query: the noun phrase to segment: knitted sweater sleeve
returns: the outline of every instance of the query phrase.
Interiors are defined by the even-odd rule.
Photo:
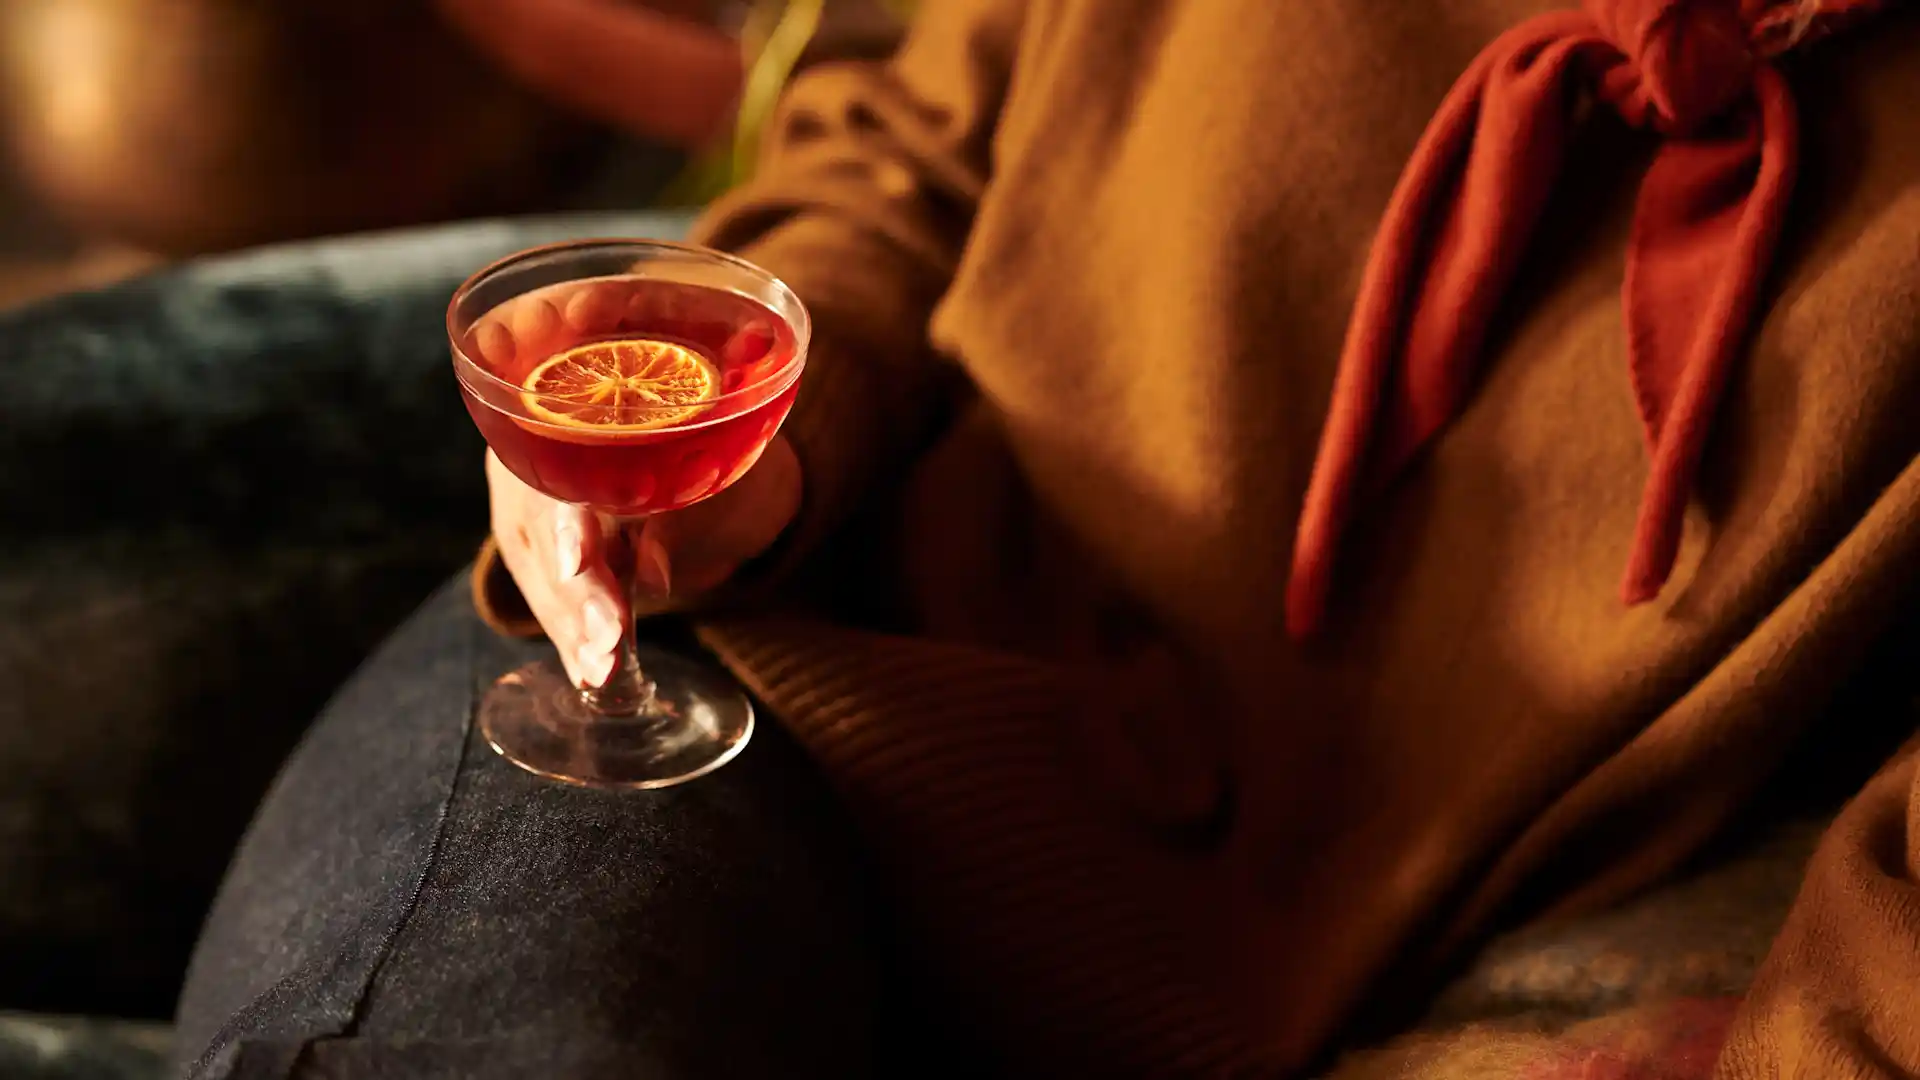
[[[799,397],[784,429],[801,461],[805,491],[801,513],[780,544],[780,565],[802,558],[876,485],[907,464],[938,412],[947,378],[929,348],[927,327],[934,306],[947,289],[988,179],[993,140],[1026,0],[931,0],[892,57],[879,61],[827,63],[808,69],[789,90],[769,129],[755,179],[716,203],[694,228],[691,240],[740,254],[784,279],[806,303],[813,318],[814,338]],[[496,628],[513,633],[538,632],[489,541],[473,571],[477,607]]]

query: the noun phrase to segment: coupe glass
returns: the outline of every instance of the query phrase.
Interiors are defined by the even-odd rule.
[[[803,305],[783,283],[745,260],[673,242],[587,239],[528,250],[484,268],[456,291],[446,317],[454,366],[467,408],[499,460],[525,483],[557,500],[588,508],[600,524],[609,563],[636,613],[641,532],[649,515],[672,512],[723,491],[752,468],[791,408],[806,357],[811,325]],[[623,628],[613,671],[602,688],[578,689],[555,658],[528,665],[499,678],[480,703],[478,721],[490,745],[515,764],[545,777],[595,787],[658,788],[683,782],[716,769],[744,749],[754,726],[753,708],[741,688],[715,666],[637,643],[632,623]]]

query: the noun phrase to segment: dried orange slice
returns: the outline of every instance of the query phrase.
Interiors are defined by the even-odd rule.
[[[702,413],[718,390],[720,379],[712,362],[686,346],[660,340],[636,339],[588,343],[560,352],[537,366],[523,381],[523,402],[530,417],[557,425],[602,430],[651,430],[685,423]]]

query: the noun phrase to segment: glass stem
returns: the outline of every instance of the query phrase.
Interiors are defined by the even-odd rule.
[[[618,588],[628,602],[628,616],[616,649],[614,665],[605,685],[583,691],[586,702],[596,712],[612,717],[633,717],[646,713],[654,701],[655,687],[640,668],[636,652],[636,613],[641,610],[638,565],[641,535],[646,523],[646,518],[618,518],[596,513],[603,540],[603,547]]]

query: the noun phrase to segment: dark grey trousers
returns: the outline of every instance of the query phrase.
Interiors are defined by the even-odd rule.
[[[240,848],[196,952],[179,1012],[182,1063],[191,1077],[617,1077],[623,1080],[856,1080],[878,1069],[882,951],[856,843],[820,777],[776,724],[763,721],[746,753],[710,778],[662,792],[612,793],[565,787],[527,775],[495,756],[471,727],[472,702],[485,683],[545,647],[496,639],[472,614],[462,582],[443,588],[341,691],[285,767]]]

